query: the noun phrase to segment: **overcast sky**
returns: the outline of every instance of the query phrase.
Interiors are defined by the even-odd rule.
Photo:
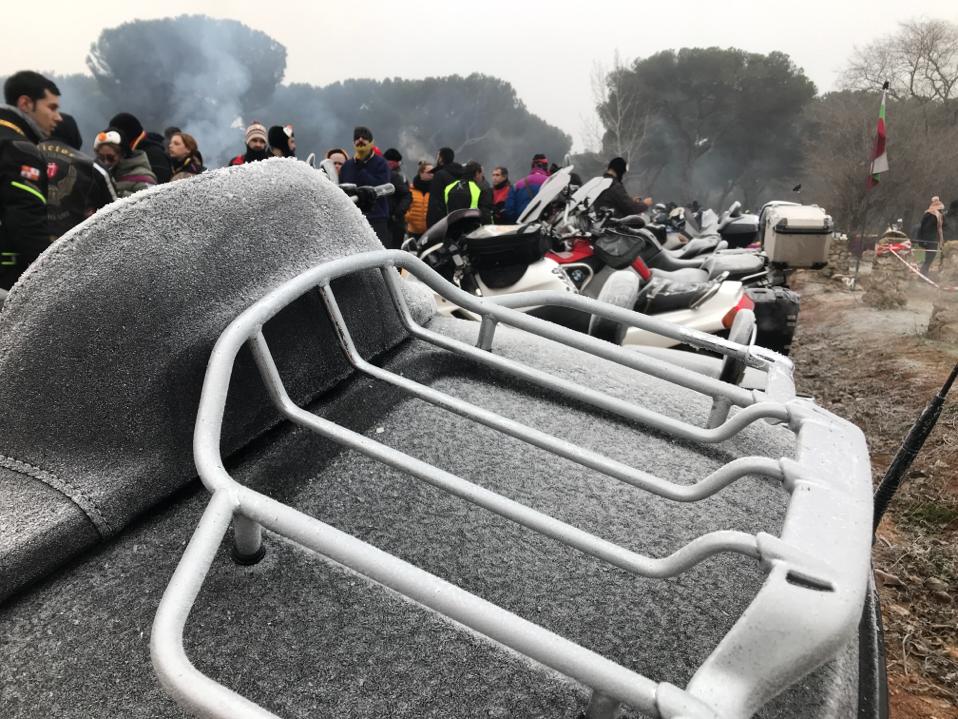
[[[27,68],[60,73],[86,72],[85,56],[102,29],[131,20],[200,13],[220,18],[233,18],[270,35],[288,48],[285,82],[305,82],[320,85],[349,78],[420,78],[432,75],[484,73],[510,81],[531,111],[569,133],[579,149],[592,111],[591,71],[596,62],[609,66],[616,50],[626,59],[646,56],[663,49],[690,46],[731,46],[762,53],[778,50],[788,53],[822,91],[832,89],[850,49],[894,30],[897,22],[915,17],[942,18],[958,23],[957,0],[769,0],[748,2],[744,0],[647,2],[608,0],[577,2],[494,0],[464,3],[445,0],[413,0],[409,2],[255,1],[138,0],[134,2],[87,0],[81,3],[56,0],[38,5],[20,2],[4,4],[3,15],[4,34],[0,46],[0,75]]]

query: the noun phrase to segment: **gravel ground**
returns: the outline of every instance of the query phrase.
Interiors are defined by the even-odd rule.
[[[873,559],[881,594],[889,672],[892,718],[958,719],[958,523],[958,391],[954,391],[946,404],[938,423],[919,454],[879,528]],[[793,285],[803,296],[794,353],[798,391],[816,396],[820,404],[860,425],[869,440],[875,483],[881,479],[907,431],[958,360],[958,346],[929,341],[923,335],[933,300],[933,289],[914,284],[907,308],[881,311],[862,305],[860,292],[852,292],[813,273],[800,273]]]

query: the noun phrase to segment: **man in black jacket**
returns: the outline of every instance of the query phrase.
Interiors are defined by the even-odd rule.
[[[170,181],[172,176],[172,167],[161,137],[146,132],[138,118],[129,113],[119,113],[109,120],[108,126],[119,129],[125,138],[129,138],[129,151],[138,149],[143,150],[147,156],[151,168],[157,179],[157,183],[166,183]]]
[[[51,242],[104,206],[117,198],[110,174],[90,157],[81,152],[82,140],[74,118],[63,112],[62,120],[51,134],[49,139],[41,142],[39,148],[45,159],[48,180],[47,213],[50,238]]]
[[[372,131],[366,126],[356,126],[354,130],[354,157],[347,160],[340,169],[339,180],[341,184],[355,184],[361,192],[357,193],[359,207],[384,247],[390,247],[391,237],[388,225],[389,207],[386,197],[376,197],[372,188],[390,182],[390,171],[386,160],[376,152]]]
[[[412,197],[408,180],[401,171],[402,156],[396,148],[389,148],[382,154],[390,169],[390,181],[394,188],[394,194],[388,197],[389,211],[389,228],[392,239],[392,249],[400,249],[404,239],[406,227],[405,216],[411,205]]]
[[[448,215],[445,200],[445,188],[455,181],[459,180],[462,175],[463,170],[462,166],[454,161],[454,151],[448,147],[443,147],[438,151],[433,180],[431,186],[427,211],[427,226],[431,226]]]
[[[54,83],[36,72],[22,71],[10,76],[4,84],[4,105],[0,107],[0,288],[8,290],[24,271],[49,245],[46,202],[48,188],[46,163],[36,144],[48,136],[60,121],[59,106],[60,91]]]
[[[612,185],[598,196],[595,204],[597,208],[612,208],[615,217],[622,217],[641,214],[648,208],[644,205],[637,202],[629,195],[624,186],[623,179],[627,171],[627,163],[622,157],[616,157],[611,160],[604,175],[612,179]]]

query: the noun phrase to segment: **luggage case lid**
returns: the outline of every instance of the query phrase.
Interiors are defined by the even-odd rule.
[[[812,205],[783,205],[769,208],[767,222],[777,233],[788,234],[792,233],[801,234],[811,234],[828,232],[832,231],[832,219],[823,208]]]

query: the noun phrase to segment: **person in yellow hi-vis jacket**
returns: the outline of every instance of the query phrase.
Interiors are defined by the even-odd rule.
[[[22,71],[10,76],[4,84],[4,105],[0,105],[0,288],[8,290],[24,271],[49,245],[46,200],[48,186],[47,163],[37,146],[40,141],[46,139],[62,118],[59,113],[59,90],[53,82],[36,72]]]
[[[477,161],[471,161],[463,167],[461,178],[448,184],[444,189],[444,202],[448,213],[461,209],[471,208],[480,210],[481,215],[480,220],[483,224],[491,224],[493,215],[492,190],[486,182],[482,166]]]

